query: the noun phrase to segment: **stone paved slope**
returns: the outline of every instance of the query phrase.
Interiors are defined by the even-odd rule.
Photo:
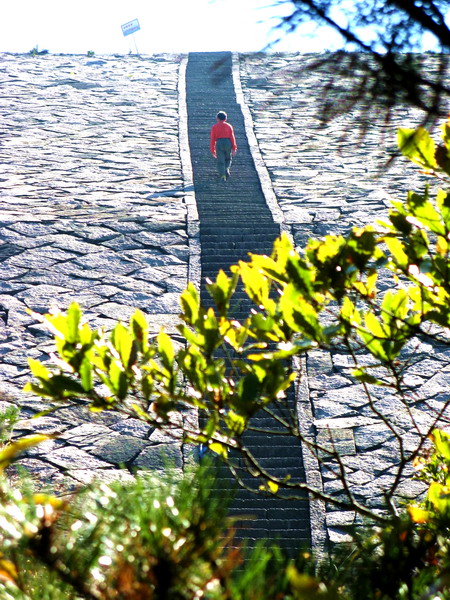
[[[231,53],[190,53],[186,76],[189,138],[200,226],[202,280],[201,297],[205,305],[212,305],[204,284],[205,278],[214,278],[220,268],[226,269],[239,260],[247,260],[249,252],[270,253],[275,239],[280,233],[279,225],[273,222],[272,215],[265,201],[247,142],[242,113],[236,99],[231,70]],[[244,533],[252,540],[277,537],[281,539],[284,547],[293,551],[309,540],[309,516],[307,502],[294,506],[285,500],[256,496],[242,490],[237,497],[234,508],[237,512],[258,517],[245,525]],[[290,473],[294,477],[303,478],[301,447],[297,442],[281,436],[273,436],[252,432],[246,440],[253,453],[265,468],[274,468],[279,476]],[[225,184],[217,181],[216,166],[209,150],[209,133],[218,110],[225,110],[235,130],[239,150],[232,167],[232,178]],[[244,320],[253,306],[239,289],[232,312],[234,318]],[[252,426],[279,429],[274,419],[260,415]],[[229,473],[224,470],[222,486],[234,485]],[[244,476],[244,480],[251,485],[250,478]]]
[[[163,324],[172,332],[177,319],[179,291],[186,285],[191,254],[188,244],[185,198],[193,193],[182,187],[186,175],[180,163],[178,87],[179,57],[113,57],[51,56],[39,57],[0,55],[0,410],[19,400],[23,411],[20,431],[62,432],[62,437],[32,452],[22,462],[44,481],[65,487],[90,480],[98,472],[105,479],[131,476],[116,465],[162,467],[161,456],[167,448],[180,468],[186,460],[179,445],[132,419],[125,420],[111,413],[97,416],[67,410],[32,422],[28,418],[43,408],[43,403],[20,392],[29,375],[26,358],[47,358],[51,349],[48,337],[24,309],[46,310],[53,304],[63,308],[75,297],[95,324],[111,327],[118,318],[126,319],[134,305],[145,309],[155,334]],[[400,107],[389,129],[375,114],[365,141],[357,139],[357,117],[346,117],[321,130],[314,114],[323,73],[317,72],[297,76],[298,67],[313,61],[314,56],[286,55],[249,55],[240,57],[241,80],[259,146],[280,206],[299,248],[309,237],[346,231],[352,224],[364,224],[385,213],[389,197],[402,198],[408,188],[419,189],[424,183],[416,169],[404,162],[395,163],[392,170],[379,174],[388,151],[394,147],[392,129],[397,124],[416,126],[419,115]],[[301,387],[301,406],[313,405],[317,435],[326,441],[328,427],[338,441],[351,477],[352,489],[377,507],[386,482],[391,481],[399,453],[388,430],[372,422],[360,389],[352,384],[346,355],[312,351],[306,361],[308,376]],[[415,423],[424,427],[430,419],[420,400],[425,398],[437,409],[449,386],[450,358],[448,348],[421,344],[408,350],[414,356],[409,379]],[[211,183],[215,170],[207,148],[208,131],[217,109],[227,106],[208,106],[209,96],[199,93],[198,102],[205,109],[204,124],[198,121],[192,134],[194,170],[205,169],[195,183],[199,196],[219,192]],[[379,390],[377,400],[394,419],[408,448],[414,441],[414,428],[389,394]],[[220,234],[227,233],[227,196],[217,197],[210,207],[203,203],[203,237],[207,242],[210,217],[222,222]],[[345,539],[345,525],[354,522],[355,515],[329,511],[326,517],[331,540]],[[240,149],[234,168],[246,173],[251,162],[243,150],[244,131],[238,109],[232,102],[229,119],[236,124]],[[236,195],[232,209],[246,219],[246,195]],[[331,493],[338,489],[330,471],[322,470],[325,489]],[[223,266],[224,255],[207,252],[202,259],[212,258],[210,267]],[[402,488],[403,495],[413,497],[421,490],[414,484]],[[215,250],[220,250],[216,238],[210,237]],[[342,132],[349,134],[342,145]]]
[[[183,462],[180,446],[134,419],[126,420],[112,413],[95,416],[80,410],[62,411],[31,422],[28,418],[46,405],[20,391],[28,378],[27,357],[46,358],[51,348],[49,339],[35,320],[24,312],[29,308],[43,313],[53,306],[65,309],[74,298],[81,304],[93,325],[111,328],[118,319],[127,320],[136,306],[144,310],[155,334],[162,325],[173,332],[179,313],[178,296],[187,283],[189,251],[186,228],[186,211],[178,143],[178,84],[179,56],[157,56],[143,60],[134,57],[90,59],[82,56],[50,56],[40,57],[1,55],[0,60],[0,205],[0,409],[19,401],[23,418],[17,429],[63,434],[32,452],[22,462],[46,482],[66,486],[90,480],[97,471],[105,478],[131,475],[116,469],[120,462],[131,468],[150,466],[162,468],[162,455],[166,448],[180,468]]]

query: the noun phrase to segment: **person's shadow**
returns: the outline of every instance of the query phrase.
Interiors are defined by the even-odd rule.
[[[162,197],[169,197],[173,196],[177,194],[193,191],[195,189],[193,185],[192,185],[184,187],[185,186],[179,186],[175,188],[172,188],[172,189],[154,193],[146,197],[146,199],[150,199]]]

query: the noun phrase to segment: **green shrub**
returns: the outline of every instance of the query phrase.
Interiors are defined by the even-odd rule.
[[[207,464],[177,478],[144,474],[131,483],[106,485],[98,481],[66,498],[30,491],[30,486],[10,488],[3,476],[0,482],[0,598],[24,600],[96,599],[219,600],[351,600],[450,598],[450,435],[436,429],[433,433],[433,449],[417,462],[418,475],[428,486],[427,496],[421,504],[411,503],[382,527],[364,527],[355,532],[354,542],[318,563],[305,551],[294,560],[286,558],[276,546],[262,545],[250,552],[233,541],[233,520],[226,516],[230,497],[216,495],[213,468]],[[46,436],[35,436],[17,443],[10,443],[0,454],[0,461],[5,467],[23,450],[43,440]]]

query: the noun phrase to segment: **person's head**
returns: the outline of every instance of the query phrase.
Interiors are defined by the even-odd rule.
[[[227,119],[227,114],[223,111],[219,111],[216,116],[218,121],[226,121]]]

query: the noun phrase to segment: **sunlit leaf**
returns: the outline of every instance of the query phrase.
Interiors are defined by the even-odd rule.
[[[440,235],[445,235],[446,231],[441,216],[437,211],[428,197],[428,193],[423,194],[419,194],[410,191],[408,194],[407,205],[414,219],[410,216],[406,216],[408,221],[419,226],[423,225],[428,230]]]
[[[67,313],[67,331],[66,338],[69,343],[76,343],[79,338],[79,326],[82,314],[81,309],[78,303],[74,302],[69,306]]]
[[[133,347],[133,340],[132,336],[129,330],[122,323],[118,323],[114,328],[111,335],[111,340],[114,347],[117,351],[124,366],[126,369],[130,363],[130,359]]]
[[[88,392],[92,390],[93,384],[93,376],[92,365],[91,361],[89,357],[85,356],[80,366],[79,371],[81,383],[84,389]]]
[[[428,169],[436,169],[438,166],[435,159],[435,144],[428,131],[424,127],[420,127],[415,130],[411,129],[401,128],[398,131],[398,146],[403,155],[404,155],[419,165]]]
[[[43,505],[47,504],[51,506],[56,510],[59,510],[67,506],[67,500],[60,498],[56,497],[56,496],[44,493],[35,493],[32,498],[34,503]]]
[[[408,312],[408,302],[409,298],[407,292],[401,288],[399,291],[388,290],[384,296],[381,308],[381,315],[385,324],[389,323],[394,318],[404,320]]]
[[[239,275],[235,274],[230,278],[221,268],[216,277],[216,281],[207,284],[207,289],[214,301],[219,315],[226,316],[227,312],[228,312],[230,300],[236,287]]]
[[[431,503],[435,510],[444,513],[450,511],[450,487],[437,482],[432,482],[429,487],[427,496],[427,500]]]
[[[442,236],[438,236],[438,239],[436,243],[436,251],[439,255],[444,256],[448,255],[449,249],[449,244],[446,238]]]
[[[361,324],[361,316],[355,305],[347,295],[343,300],[340,313],[342,319],[348,323],[352,326],[357,326]]]
[[[137,343],[139,349],[142,353],[146,353],[148,349],[148,324],[145,316],[143,312],[137,309],[132,316],[130,320],[130,329],[134,338]]]
[[[438,453],[440,453],[446,460],[450,462],[450,435],[439,429],[434,429],[432,435],[432,439]]]
[[[396,263],[402,267],[406,267],[409,261],[404,244],[400,240],[396,238],[389,237],[385,237],[384,241]]]
[[[223,444],[219,442],[213,442],[209,444],[208,448],[213,452],[224,458],[227,458],[228,454],[228,448]]]
[[[112,361],[109,370],[108,377],[105,381],[109,386],[116,396],[120,399],[125,399],[128,389],[128,379],[125,372],[120,364],[116,361]]]
[[[386,331],[380,321],[376,316],[372,310],[366,313],[364,321],[367,330],[377,338],[386,338],[387,336]]]
[[[2,470],[5,468],[23,452],[42,443],[51,439],[51,436],[40,434],[24,437],[16,441],[9,443],[0,450],[0,469]]]
[[[240,435],[244,432],[247,422],[246,418],[243,415],[239,414],[232,410],[230,410],[226,416],[226,422],[228,427],[232,433],[236,435]]]
[[[18,582],[18,572],[15,564],[11,561],[1,557],[0,562],[0,582],[14,584],[15,586]],[[5,600],[14,598],[8,594],[5,596]]]
[[[37,378],[43,380],[47,380],[51,378],[52,374],[42,363],[34,359],[28,358],[28,364],[30,369],[33,375]]]
[[[429,518],[429,512],[417,505],[410,504],[407,509],[409,514],[412,521],[416,523],[421,524],[428,522]]]
[[[376,385],[385,385],[383,381],[369,374],[365,369],[360,368],[352,371],[352,376],[360,382],[365,383]]]
[[[158,351],[164,366],[169,370],[172,370],[175,354],[173,343],[170,337],[164,331],[160,331],[157,337]]]
[[[195,324],[199,316],[200,303],[198,293],[194,285],[190,282],[187,287],[185,291],[181,294],[180,299],[180,303],[182,311],[182,316],[185,321],[193,326]]]

